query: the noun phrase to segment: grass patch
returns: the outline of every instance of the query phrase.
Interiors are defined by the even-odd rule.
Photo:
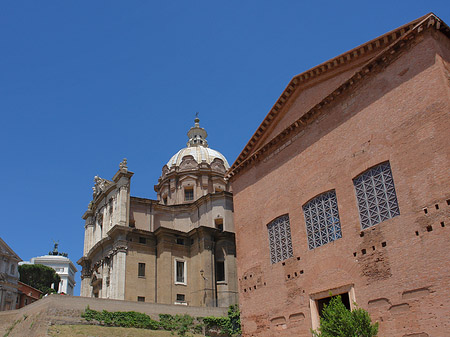
[[[58,337],[62,336],[67,337],[81,337],[85,336],[106,337],[175,337],[170,331],[152,330],[134,328],[112,327],[89,325],[54,325],[49,328],[48,335],[54,337]],[[195,334],[194,337],[204,337],[202,334]]]

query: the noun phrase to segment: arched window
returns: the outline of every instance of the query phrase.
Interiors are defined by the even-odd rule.
[[[308,244],[308,249],[313,249],[333,241],[342,237],[337,201],[335,189],[321,194],[312,199],[303,206],[303,210],[305,218]]]
[[[15,265],[13,264],[11,264],[10,270],[10,274],[13,275],[15,275]]]
[[[385,162],[366,171],[353,179],[359,211],[361,226],[362,230],[368,228],[388,219],[392,218],[400,214],[391,170],[389,162]]]
[[[272,264],[285,260],[293,256],[293,252],[292,245],[290,225],[289,219],[289,215],[286,214],[277,218],[267,225],[269,237],[270,255]]]

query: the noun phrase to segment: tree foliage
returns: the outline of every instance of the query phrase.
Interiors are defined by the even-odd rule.
[[[58,291],[60,280],[60,276],[50,267],[39,264],[23,264],[25,265],[20,265],[18,269],[20,276],[19,280],[24,283],[33,287],[39,290],[44,294],[46,294]],[[54,289],[51,288],[52,284],[54,284]]]
[[[360,308],[358,308],[352,311],[348,310],[343,303],[340,296],[335,296],[330,300],[329,304],[324,306],[324,307],[320,321],[320,326],[319,331],[313,331],[313,336],[318,337],[373,337],[377,335],[378,331],[378,323],[372,324],[368,312]]]

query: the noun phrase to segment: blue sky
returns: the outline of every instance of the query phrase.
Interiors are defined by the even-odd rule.
[[[97,175],[110,180],[123,157],[128,158],[129,170],[135,172],[131,188],[131,195],[155,199],[154,188],[162,167],[187,141],[186,133],[193,123],[196,111],[200,113],[201,125],[208,130],[210,147],[223,153],[231,165],[293,76],[354,47],[432,11],[446,22],[450,23],[450,2],[446,1],[259,1],[36,1],[29,1],[3,1],[0,5],[0,105],[1,123],[0,142],[2,189],[0,200],[2,218],[0,235],[23,260],[46,254],[52,247],[52,240],[59,240],[60,247],[75,263],[83,254],[84,223],[81,217],[92,197],[93,176]],[[79,294],[80,276],[78,271],[75,294]]]

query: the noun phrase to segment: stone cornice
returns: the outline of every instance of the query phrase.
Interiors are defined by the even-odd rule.
[[[156,192],[165,184],[169,183],[171,179],[174,179],[181,176],[192,176],[201,177],[206,175],[213,177],[219,177],[226,180],[224,176],[225,171],[221,171],[213,169],[210,164],[204,163],[200,163],[197,167],[189,169],[185,169],[183,170],[178,167],[173,167],[165,172],[163,168],[163,173],[158,180],[158,184],[153,186]],[[218,160],[223,161],[217,158]]]
[[[129,244],[135,244],[132,242],[128,242],[124,240],[116,240],[115,237],[121,233],[130,233],[139,234],[148,237],[160,238],[166,235],[180,236],[181,237],[188,238],[193,236],[198,233],[202,234],[206,232],[210,233],[216,239],[234,239],[235,235],[233,232],[223,231],[211,227],[201,226],[192,229],[188,232],[185,232],[174,229],[163,227],[159,227],[153,232],[124,226],[116,225],[108,231],[107,236],[95,244],[86,255],[80,258],[77,262],[77,264],[85,268],[82,269],[92,270],[96,265],[91,265],[93,256],[102,248],[107,244],[111,244],[111,248],[104,252],[99,260],[95,261],[98,266],[105,258],[109,258],[118,252],[126,252],[128,248]]]
[[[134,175],[134,173],[130,171],[122,169],[119,169],[113,177],[113,180],[116,184],[120,179],[121,177],[125,177],[129,179]]]
[[[227,179],[231,179],[250,164],[261,159],[270,150],[302,129],[319,113],[321,108],[331,104],[339,96],[345,94],[374,71],[385,67],[398,57],[399,53],[419,35],[428,30],[433,29],[441,32],[450,38],[450,29],[444,22],[432,13],[427,15],[398,28],[332,59],[294,77],[243,150],[226,174]],[[371,58],[352,77],[337,88],[312,108],[267,143],[258,149],[254,148],[255,144],[260,140],[265,131],[272,123],[274,119],[281,111],[296,90],[301,84],[316,78],[341,65],[347,63],[372,50],[379,50],[378,54]]]
[[[183,211],[191,211],[196,209],[207,201],[212,200],[223,198],[227,198],[232,200],[232,192],[223,191],[216,193],[209,193],[201,197],[193,202],[181,204],[171,205],[163,205],[157,200],[136,197],[130,196],[130,202],[135,202],[147,204],[151,204],[155,210],[160,210],[169,211],[171,210],[175,212]]]

